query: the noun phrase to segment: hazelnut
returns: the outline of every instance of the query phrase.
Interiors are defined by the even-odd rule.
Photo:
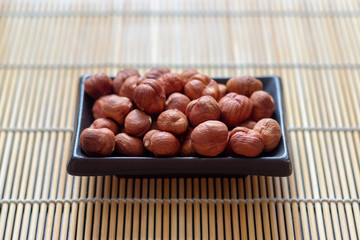
[[[126,79],[132,76],[135,76],[140,77],[140,75],[137,70],[132,68],[128,68],[118,72],[116,76],[113,81],[113,89],[114,93],[119,94],[121,88]]]
[[[250,117],[252,110],[252,105],[249,98],[245,96],[237,94],[238,93],[228,93],[227,95],[222,98],[219,102],[219,104],[221,112],[221,118],[226,125],[231,126],[235,126],[239,124]]]
[[[154,129],[149,131],[148,131],[143,138],[143,142],[144,146],[147,150],[151,152],[153,151],[152,147],[154,146],[150,144],[151,139],[154,134],[161,132],[160,130]]]
[[[179,74],[175,73],[166,73],[157,79],[157,80],[162,86],[164,88],[166,95],[170,95],[172,93],[176,92],[180,92],[183,90],[185,83],[183,79]]]
[[[191,138],[191,134],[193,130],[194,129],[190,127],[184,134],[182,137],[183,138],[182,143],[180,150],[180,155],[183,156],[192,156],[196,154],[196,153],[192,146]]]
[[[166,73],[170,73],[170,69],[166,67],[156,67],[151,69],[144,75],[145,80],[146,79],[154,79],[156,80],[161,76]]]
[[[191,99],[193,100],[202,97],[200,96],[208,95],[213,97],[218,100],[219,94],[219,88],[217,83],[212,79],[208,76],[203,74],[195,74],[197,75],[193,75],[185,85],[184,88],[185,95],[186,95]]]
[[[113,132],[107,128],[94,129],[92,128],[87,128],[82,131],[82,132],[80,136],[80,145],[83,151],[89,156],[106,156],[110,155],[113,151],[115,147],[115,136]]]
[[[134,101],[138,107],[140,109],[151,115],[160,113],[163,109],[165,105],[166,97],[164,89],[161,86],[156,80],[151,79],[147,79],[143,81],[135,88],[134,93]]]
[[[219,121],[215,121],[211,120],[202,123],[197,126],[193,131],[191,135],[191,140],[193,149],[199,154],[206,156],[216,156],[223,152],[227,146],[228,140],[228,129],[226,125]]]
[[[257,156],[262,153],[262,152],[264,148],[264,143],[262,135],[255,131],[254,130],[243,127],[235,127],[230,133],[230,138],[229,143],[232,150],[237,154],[249,157],[253,157]]]
[[[198,99],[191,101],[188,105],[186,111],[186,115],[189,119],[193,127],[194,126],[195,127],[201,123],[206,121],[209,120],[217,120],[220,118],[221,112],[220,108],[217,102],[213,97],[209,96],[203,96]]]
[[[129,98],[132,101],[134,101],[134,99],[133,95],[134,91],[138,84],[139,77],[137,76],[132,76],[128,78],[127,78],[122,85],[122,86],[119,92],[119,95],[125,97]]]
[[[101,128],[107,128],[111,130],[114,134],[117,134],[119,132],[119,128],[117,124],[112,120],[108,118],[98,118],[91,124],[90,128],[98,129]]]
[[[185,68],[181,74],[181,78],[182,77],[185,83],[187,83],[190,78],[194,75],[199,73],[196,69],[192,68],[187,68],[186,70]]]
[[[274,111],[275,105],[274,106],[274,101],[271,95],[266,92],[261,90],[262,91],[257,91],[252,94],[250,98],[251,104],[252,102],[253,110],[250,118],[254,120],[254,121],[258,121],[264,118],[270,118],[272,115]]]
[[[226,85],[222,84],[218,84],[219,90],[219,95],[218,100],[219,100],[224,97],[227,93]]]
[[[117,95],[113,94],[109,96],[111,97],[105,99],[103,106],[103,112],[105,116],[114,120],[119,124],[123,124],[125,116],[131,111],[133,107],[131,101],[126,97],[121,97]]]
[[[168,98],[166,101],[165,106],[165,110],[174,109],[176,109],[184,113],[185,113],[187,105],[190,103],[190,99],[185,95],[180,93],[172,93]]]
[[[152,124],[152,120],[150,116],[140,110],[136,109],[135,109],[128,114],[125,119],[124,130],[125,132],[136,137],[140,137],[144,136],[147,131],[151,128]]]
[[[269,152],[276,148],[280,141],[281,137],[281,129],[279,125],[276,120],[269,118],[265,118],[256,123],[256,124],[253,129],[253,130],[258,132],[262,135],[264,142],[264,150],[265,152]]]
[[[256,124],[256,122],[251,120],[247,120],[245,121],[240,123],[239,126],[240,127],[245,127],[251,129],[253,129]]]
[[[115,152],[121,155],[130,156],[143,156],[145,151],[144,148],[142,140],[139,139],[131,136],[125,133],[121,133],[115,136]]]
[[[93,112],[94,119],[101,118],[105,118],[105,114],[104,116],[102,108],[105,100],[106,99],[108,98],[112,95],[105,95],[107,96],[103,96],[96,100],[92,108],[92,112]]]
[[[263,86],[262,82],[254,77],[250,76],[246,75],[248,76],[234,77],[227,81],[226,86],[228,92],[236,92],[236,93],[250,97],[253,92],[260,90],[262,90]]]
[[[180,143],[178,139],[172,134],[171,133],[157,130],[151,130],[144,136],[143,141],[145,148],[151,152],[156,156],[172,156],[176,155],[179,151],[180,147]]]
[[[157,125],[159,129],[165,131],[170,132],[176,134],[180,134],[184,133],[187,129],[189,124],[187,118],[184,113],[176,109],[170,109],[172,110],[167,110],[161,113],[158,118],[157,121]]]
[[[105,74],[101,72],[100,72],[86,79],[84,83],[85,91],[85,92],[93,98],[96,99],[100,98],[102,96],[107,95],[112,93],[112,80]]]

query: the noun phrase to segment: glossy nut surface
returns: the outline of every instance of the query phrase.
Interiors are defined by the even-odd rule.
[[[186,115],[189,119],[193,127],[194,126],[195,127],[201,123],[206,121],[209,120],[217,120],[220,118],[221,112],[220,108],[217,102],[213,97],[209,96],[203,96],[198,99],[191,101],[188,105],[186,111]]]
[[[236,92],[236,93],[250,97],[253,92],[260,90],[262,90],[263,86],[262,82],[259,80],[251,76],[247,75],[246,76],[236,77],[231,78],[227,81],[226,86],[228,92]]]
[[[84,84],[85,92],[89,95],[94,99],[97,99],[101,97],[112,93],[112,81],[105,73],[101,72],[100,72],[90,77],[85,80]]]
[[[262,152],[264,148],[264,141],[262,135],[255,131],[254,130],[243,127],[238,127],[233,129],[230,133],[230,138],[229,143],[230,145],[232,150],[237,154],[249,157],[253,157],[257,156],[262,153]]]
[[[126,69],[119,71],[113,81],[113,92],[117,94],[119,94],[121,88],[126,79],[132,76],[135,76],[140,77],[140,76],[139,72],[135,69],[131,68],[127,68],[129,69]]]
[[[256,91],[251,95],[250,100],[252,104],[253,108],[251,116],[251,120],[258,121],[264,118],[269,118],[272,116],[275,107],[274,100],[271,95],[264,91]]]
[[[131,111],[133,107],[131,101],[126,97],[121,97],[117,95],[113,94],[109,96],[111,97],[105,99],[102,110],[105,116],[114,120],[120,125],[124,124],[124,119],[127,114]]]
[[[194,74],[185,85],[184,88],[184,92],[189,98],[193,100],[201,97],[202,96],[208,95],[214,97],[212,98],[218,99],[220,91],[217,82],[216,82],[208,76],[204,74]]]
[[[146,149],[150,151],[156,156],[175,156],[179,151],[180,147],[180,143],[178,139],[172,134],[164,131],[155,130],[151,130],[145,135],[143,139],[143,143]]]
[[[120,155],[131,156],[143,156],[145,151],[142,140],[139,139],[135,137],[133,137],[125,133],[121,133],[115,136],[115,152]]]
[[[170,109],[172,110],[167,110],[161,113],[158,118],[157,121],[157,126],[159,130],[170,132],[178,135],[183,133],[187,130],[189,125],[188,122],[187,118],[184,113],[180,111],[175,109]]]
[[[152,121],[151,117],[142,111],[138,109],[134,109],[127,115],[125,119],[124,130],[127,133],[136,137],[140,137],[144,136],[146,132],[150,129],[152,125]]]
[[[152,79],[147,79],[143,81],[135,88],[134,93],[134,101],[138,107],[140,109],[151,115],[158,114],[163,110],[165,105],[166,99],[166,95],[164,90],[162,87],[156,80]]]
[[[185,68],[181,74],[181,78],[182,77],[185,83],[188,82],[189,79],[194,75],[195,75],[199,73],[196,69],[192,68],[187,68],[186,70]]]
[[[108,118],[99,118],[95,120],[94,121],[91,125],[90,128],[98,129],[101,128],[107,128],[112,131],[115,135],[119,132],[119,127],[116,122]]]
[[[145,79],[154,79],[156,80],[161,76],[166,73],[169,73],[170,71],[170,69],[166,67],[157,67],[150,69],[144,76]]]
[[[222,98],[219,102],[219,106],[221,111],[221,118],[224,123],[231,127],[235,126],[239,124],[249,118],[252,112],[252,105],[249,98],[245,96],[237,94],[238,93],[228,93],[227,95]]]
[[[88,128],[83,130],[80,136],[80,145],[83,151],[89,156],[109,156],[113,151],[115,147],[115,137],[114,133],[110,130],[106,128],[103,128],[97,129]]]
[[[180,93],[175,92],[177,93],[172,93],[167,99],[165,105],[165,110],[174,109],[176,109],[184,113],[186,112],[187,105],[190,103],[190,99],[185,95]]]
[[[192,146],[191,137],[191,133],[192,135],[193,128],[189,127],[188,129],[182,136],[180,152],[179,151],[180,156],[185,156],[189,157],[190,156],[194,156],[196,153]]]
[[[131,76],[126,79],[122,85],[121,89],[120,87],[119,95],[125,97],[129,98],[132,102],[134,99],[134,91],[137,86],[139,82],[139,77],[137,76]]]
[[[245,121],[240,123],[239,126],[240,127],[245,127],[251,129],[253,129],[256,124],[256,122],[251,120],[247,120]]]
[[[254,131],[256,131],[260,133],[263,137],[264,141],[264,150],[265,152],[269,152],[275,149],[278,145],[280,141],[281,137],[281,129],[278,123],[274,119],[266,118],[265,118],[256,123],[254,127]]]
[[[161,86],[164,88],[166,95],[170,95],[172,93],[176,92],[180,92],[183,90],[185,83],[183,79],[179,74],[175,73],[165,73],[156,80],[161,84]]]
[[[219,100],[224,97],[227,93],[226,85],[222,84],[218,84],[219,90],[219,95],[218,100]]]
[[[227,145],[228,141],[228,128],[223,122],[210,120],[202,123],[196,127],[194,129],[191,135],[192,146],[195,151],[199,154],[210,157],[218,155],[224,151]]]
[[[103,96],[98,99],[94,102],[94,104],[92,108],[92,112],[94,117],[94,119],[101,118],[105,118],[105,116],[102,109],[103,105],[105,100],[111,96],[112,95],[105,95],[107,96]]]

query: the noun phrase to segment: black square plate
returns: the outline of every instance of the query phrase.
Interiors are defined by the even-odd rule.
[[[280,78],[276,76],[269,76],[255,77],[262,81],[264,90],[270,94],[274,99],[275,103],[275,110],[272,118],[276,120],[280,125],[282,132],[282,136],[278,147],[272,151],[253,158],[238,156],[196,157],[173,157],[161,158],[148,156],[140,157],[123,157],[119,156],[99,157],[89,157],[85,155],[80,146],[79,139],[81,132],[86,128],[90,126],[94,119],[92,113],[92,107],[94,100],[84,92],[84,80],[92,75],[86,75],[80,79],[78,108],[76,113],[77,117],[75,121],[75,130],[73,134],[73,149],[67,165],[68,174],[85,176],[106,175],[131,176],[172,176],[176,177],[195,176],[234,176],[255,175],[278,176],[288,176],[292,173],[292,168],[288,146],[284,118],[284,112],[281,83]],[[216,82],[225,84],[229,78],[213,78]]]

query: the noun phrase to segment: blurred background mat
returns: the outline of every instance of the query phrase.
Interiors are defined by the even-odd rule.
[[[0,238],[105,239],[109,238],[188,239],[254,239],[303,238],[336,239],[360,239],[360,10],[360,1],[309,1],[266,0],[245,1],[144,1],[6,1],[2,0],[0,7]],[[239,178],[118,178],[114,176],[94,177],[74,177],[66,174],[66,165],[69,155],[79,76],[103,71],[111,75],[126,67],[136,67],[143,74],[151,67],[165,65],[178,72],[187,67],[196,67],[201,72],[217,77],[240,75],[277,75],[282,76],[290,141],[293,154],[293,175],[285,178],[254,176]]]

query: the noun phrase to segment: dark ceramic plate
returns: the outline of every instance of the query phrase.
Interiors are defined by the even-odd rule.
[[[234,176],[255,175],[278,176],[290,176],[292,169],[288,147],[284,117],[284,111],[280,78],[276,76],[272,76],[256,77],[262,81],[264,90],[268,92],[274,98],[275,104],[275,110],[272,117],[280,124],[282,132],[281,140],[277,148],[272,151],[253,158],[237,156],[230,156],[204,157],[199,156],[191,157],[170,157],[164,158],[148,156],[140,157],[123,157],[119,156],[99,157],[88,157],[81,149],[79,142],[79,137],[82,130],[90,126],[94,119],[92,115],[92,106],[95,101],[84,92],[84,80],[92,75],[86,75],[80,79],[78,107],[76,112],[75,129],[73,136],[73,149],[67,167],[68,173],[72,175],[90,176],[101,175],[138,176],[175,176],[179,177],[190,176]],[[213,78],[220,83],[225,83],[230,78]]]

